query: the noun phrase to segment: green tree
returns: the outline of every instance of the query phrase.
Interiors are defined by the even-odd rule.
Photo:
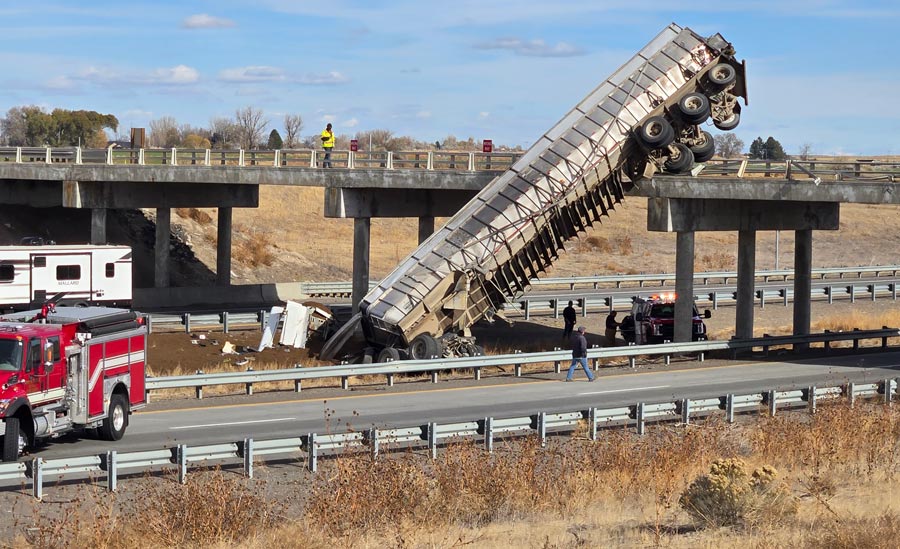
[[[87,146],[92,143],[99,142],[97,134],[107,128],[115,132],[118,127],[118,121],[115,116],[102,114],[95,111],[54,109],[50,116],[52,129],[48,141],[51,146]]]
[[[749,150],[749,157],[752,159],[760,159],[764,157],[765,153],[765,143],[761,137],[757,137],[751,144]]]
[[[277,129],[273,129],[270,133],[268,139],[267,146],[266,148],[270,150],[278,150],[283,148],[283,141]]]
[[[771,136],[769,136],[765,143],[766,159],[775,160],[783,160],[786,158],[786,154],[780,142],[775,139]]]

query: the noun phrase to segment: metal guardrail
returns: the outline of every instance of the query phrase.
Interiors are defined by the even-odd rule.
[[[526,416],[507,418],[487,417],[467,422],[444,424],[433,422],[416,426],[327,434],[309,433],[304,436],[269,440],[256,440],[249,437],[239,441],[193,446],[182,444],[169,448],[136,452],[120,452],[113,450],[89,456],[53,459],[36,457],[27,462],[0,464],[0,480],[24,483],[31,478],[31,491],[35,498],[42,499],[46,476],[61,477],[105,475],[107,490],[116,492],[119,474],[124,471],[144,471],[161,467],[176,467],[178,481],[184,485],[190,467],[233,462],[242,464],[245,476],[253,478],[255,461],[259,457],[281,456],[292,459],[301,454],[309,471],[317,472],[319,456],[368,451],[373,460],[392,447],[426,446],[435,460],[439,447],[462,440],[480,440],[485,451],[492,452],[496,438],[536,436],[544,447],[549,436],[570,434],[585,425],[592,441],[598,441],[600,429],[633,427],[638,435],[644,435],[648,423],[677,422],[688,424],[695,419],[723,412],[727,422],[734,423],[736,414],[768,411],[773,417],[780,409],[804,408],[814,414],[820,402],[846,398],[850,405],[861,399],[880,397],[883,403],[890,404],[898,393],[900,378],[889,378],[877,383],[836,385],[783,391],[776,388],[749,394],[728,394],[716,397],[685,398],[674,401],[652,403],[642,402],[627,406],[536,413]]]
[[[351,378],[362,376],[385,376],[389,386],[393,385],[395,376],[399,374],[426,373],[431,375],[432,382],[437,383],[440,372],[455,370],[471,370],[475,379],[480,379],[482,369],[489,367],[513,366],[515,377],[521,377],[523,365],[554,363],[554,373],[560,373],[562,363],[571,359],[571,351],[556,350],[533,353],[519,353],[502,355],[428,360],[408,360],[382,363],[328,366],[311,368],[304,368],[298,365],[290,369],[249,371],[148,378],[145,385],[147,393],[164,389],[195,388],[196,398],[202,398],[204,386],[244,384],[248,394],[252,394],[254,383],[293,381],[295,392],[301,392],[302,380],[340,378],[343,389],[348,389]],[[773,336],[742,340],[719,340],[622,347],[592,348],[587,351],[594,370],[600,369],[600,359],[627,358],[631,367],[635,367],[638,356],[663,356],[668,363],[672,356],[696,353],[701,362],[707,352],[725,350],[737,351],[760,348],[767,353],[772,346],[805,347],[812,343],[824,343],[827,350],[834,341],[853,341],[854,349],[858,349],[860,340],[881,339],[881,348],[887,348],[889,338],[900,337],[900,329],[886,327],[879,330],[857,330],[846,332],[828,332],[798,336]]]
[[[529,282],[533,288],[544,288],[567,287],[571,290],[575,290],[577,286],[590,286],[594,289],[607,286],[621,287],[635,285],[642,287],[649,282],[658,282],[662,287],[668,282],[675,282],[675,273],[642,273],[638,274],[621,274],[533,279]],[[833,267],[811,269],[812,275],[823,280],[836,277],[842,280],[849,275],[854,275],[858,278],[868,275],[877,277],[889,275],[895,278],[900,270],[900,265],[883,265],[879,266]],[[301,282],[301,292],[311,297],[350,297],[352,290],[352,281],[340,282]],[[737,280],[737,271],[708,271],[694,273],[694,281],[707,285],[713,282],[727,284],[729,280]],[[766,283],[773,279],[785,281],[794,274],[793,269],[758,270],[754,276]],[[369,288],[377,287],[378,281],[370,281]]]

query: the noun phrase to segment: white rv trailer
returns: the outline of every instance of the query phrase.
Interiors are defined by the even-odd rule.
[[[65,305],[110,305],[129,307],[132,300],[132,249],[127,246],[105,245],[46,245],[42,246],[0,246],[0,310],[22,310],[32,308],[63,294],[58,303]]]

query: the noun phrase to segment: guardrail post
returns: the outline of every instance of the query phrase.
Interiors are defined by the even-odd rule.
[[[777,409],[777,392],[773,389],[768,391],[765,395],[765,401],[768,406],[768,412],[770,417],[774,417],[776,413]]]
[[[833,304],[833,287],[829,285],[825,287],[825,291],[828,297],[828,304]]]
[[[43,496],[43,459],[39,457],[32,459],[32,487],[33,497],[39,500],[41,500]]]
[[[890,288],[892,293],[892,300],[896,301],[897,299],[897,286],[895,282],[890,284]]]
[[[560,314],[559,307],[559,299],[553,299],[551,301],[553,305],[553,317],[554,319],[558,319]]]
[[[854,337],[853,342],[853,350],[856,351],[859,349],[859,339]],[[854,328],[853,331],[855,332],[859,331],[859,328]]]
[[[590,440],[595,441],[599,440],[598,439],[597,410],[596,406],[589,409],[588,417],[589,423],[589,432]]]
[[[514,364],[514,376],[517,377],[521,377],[522,375],[522,365],[521,363],[518,363]],[[515,351],[514,349],[514,354],[520,354],[523,352],[520,350],[516,349]]]
[[[644,435],[645,431],[645,416],[644,403],[642,402],[636,405],[635,415],[636,423],[636,431],[638,435]]]
[[[493,417],[486,417],[484,420],[484,449],[489,453],[493,452]]]
[[[317,452],[316,433],[310,433],[306,435],[307,451],[307,465],[308,471],[315,473],[317,470]]]
[[[247,382],[246,385],[246,395],[251,396],[253,395],[253,383],[251,382]],[[255,370],[252,368],[254,367],[250,366],[246,369],[247,372],[251,372]]]
[[[701,363],[705,361],[705,352],[700,351],[698,355],[698,362],[702,362]]]
[[[690,398],[683,398],[681,402],[681,416],[682,424],[686,425],[690,425],[690,417],[691,413],[690,404]]]
[[[812,386],[807,389],[808,393],[808,398],[807,396],[808,403],[809,413],[815,414],[817,409],[816,386]]]
[[[148,334],[152,334],[153,332],[152,328],[153,328],[152,316],[148,314],[144,316],[144,320],[146,327],[147,325]]]
[[[889,405],[891,404],[892,400],[892,380],[888,378],[884,380],[883,384],[884,392],[883,403]]]
[[[851,303],[855,303],[855,285],[852,284],[848,286],[848,290],[850,295],[850,301]]]
[[[199,385],[195,386],[195,395],[197,399],[202,399],[203,397],[203,387],[202,385]],[[195,375],[202,375],[204,372],[201,370],[197,370]]]
[[[765,305],[765,291],[766,290],[762,289],[757,291],[759,292],[758,293],[760,301],[760,309],[764,309]]]
[[[561,373],[561,361],[555,359],[554,364],[554,373],[557,374]],[[559,351],[562,349],[559,347],[554,347],[553,351]]]
[[[592,366],[592,370],[596,372],[600,369],[599,357],[595,357],[591,359]],[[591,346],[591,349],[597,349],[600,347],[596,344]]]
[[[671,363],[671,356],[670,354],[666,354],[665,356],[664,354],[664,362],[666,366],[669,366]]]
[[[186,453],[187,445],[183,444],[178,444],[176,448],[177,476],[178,482],[182,485],[186,483],[187,465],[187,458]]]
[[[117,450],[110,450],[106,452],[107,487],[108,492],[115,492],[117,489]]]
[[[229,333],[229,327],[230,329],[229,320],[229,312],[225,311],[220,314],[220,322],[223,326],[223,333]]]
[[[788,302],[788,290],[787,288],[783,288],[779,291],[782,293],[783,299],[783,306],[787,307],[789,303]]]
[[[888,336],[883,336],[881,339],[881,347],[883,348],[887,348],[888,344],[887,339],[888,341]],[[887,326],[882,326],[882,329],[889,329],[889,327]]]
[[[294,386],[295,390],[296,393],[300,393],[302,389],[302,380],[297,378],[294,382]],[[298,369],[302,368],[302,365],[298,363],[294,365],[294,369]]]
[[[628,359],[630,368],[633,369],[637,368],[636,367],[636,357],[632,356],[629,356]]]
[[[368,440],[370,445],[371,457],[373,461],[377,460],[380,448],[380,443],[378,435],[378,429],[374,427],[369,429],[368,436]]]
[[[849,381],[846,387],[846,392],[848,400],[848,403],[851,407],[855,405],[855,383]]]
[[[734,394],[730,394],[726,395],[726,421],[729,423],[734,423]]]
[[[349,376],[342,376],[341,381],[341,386],[343,390],[348,390],[349,388]]]
[[[536,417],[536,429],[540,442],[542,448],[546,446],[547,433],[546,432],[546,412],[539,412]]]
[[[182,323],[184,324],[185,328],[185,333],[190,333],[191,330],[190,313],[183,313],[182,316]]]
[[[437,449],[438,444],[437,429],[437,422],[429,422],[427,425],[427,441],[431,456],[432,461],[437,459]]]
[[[474,370],[474,379],[477,381],[481,379],[481,368],[479,367],[475,367]]]
[[[826,340],[824,341],[823,342],[823,347],[826,354],[830,351],[831,347],[830,346],[831,342],[827,340]],[[831,330],[826,329],[823,333],[827,334],[831,333]]]
[[[531,303],[530,299],[525,299],[524,302],[524,310],[525,320],[530,320],[530,303]]]
[[[260,330],[264,332],[266,330],[268,323],[268,313],[264,310],[260,310],[258,313],[258,317],[260,324]]]
[[[393,387],[394,385],[394,374],[390,373],[386,375],[387,382],[387,386],[389,387]]]
[[[718,308],[718,294],[717,292],[713,292],[709,295],[711,295],[713,310],[717,310]]]
[[[876,294],[877,294],[876,290],[876,286],[875,284],[867,285],[867,286],[871,291],[871,301],[876,301]]]
[[[253,438],[245,438],[243,442],[242,448],[244,472],[247,478],[253,478]]]
[[[578,301],[581,308],[581,316],[582,318],[586,318],[588,313],[587,310],[587,298],[582,298],[578,300]]]

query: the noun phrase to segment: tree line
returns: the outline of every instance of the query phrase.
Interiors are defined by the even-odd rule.
[[[95,111],[55,109],[49,113],[37,106],[18,106],[10,109],[0,121],[0,142],[8,146],[52,146],[80,146],[88,148],[106,148],[107,140],[106,128],[116,133],[120,121],[112,114],[102,114]]]

